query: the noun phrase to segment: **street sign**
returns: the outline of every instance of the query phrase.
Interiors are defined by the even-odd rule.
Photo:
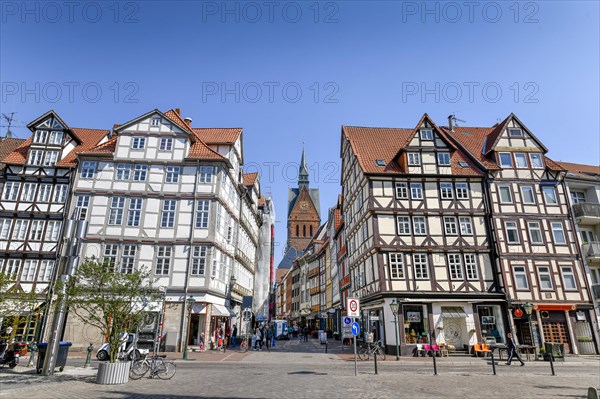
[[[360,307],[359,300],[354,298],[348,298],[347,305],[347,317],[360,317]]]
[[[352,335],[356,337],[357,336],[359,335],[360,331],[360,327],[358,322],[354,322],[353,324],[352,322]]]
[[[344,324],[348,325],[352,323],[352,321],[350,317],[345,317],[343,320]]]

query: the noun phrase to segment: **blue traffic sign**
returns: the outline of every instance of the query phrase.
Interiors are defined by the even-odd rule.
[[[358,336],[360,332],[360,327],[358,323],[359,322],[355,322],[353,323],[352,324],[352,332],[353,336]]]
[[[344,321],[344,324],[348,325],[352,323],[352,322],[351,318],[347,317],[345,317],[343,321]]]

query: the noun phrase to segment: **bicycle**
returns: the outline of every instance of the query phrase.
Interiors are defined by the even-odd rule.
[[[174,362],[165,362],[166,354],[149,358],[143,357],[145,358],[135,361],[131,366],[129,376],[132,380],[136,380],[140,379],[150,371],[150,378],[158,377],[159,379],[168,380],[174,376],[176,372],[176,366]]]
[[[377,341],[372,344],[367,344],[367,346],[360,349],[358,353],[359,359],[364,360],[369,360],[370,356],[374,356],[376,355],[385,361],[386,357],[384,350],[379,345],[380,341]]]

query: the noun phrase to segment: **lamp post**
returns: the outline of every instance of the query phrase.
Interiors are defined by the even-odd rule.
[[[396,300],[395,297],[390,304],[390,307],[394,317],[395,332],[396,346],[396,358],[397,362],[400,358],[399,357],[399,349],[398,328],[398,322],[397,318],[399,309],[399,304]]]
[[[191,314],[193,306],[195,302],[195,300],[191,294],[186,300],[188,309],[187,322],[188,327],[187,331],[183,357],[184,360],[188,360],[188,349],[189,335],[191,328]]]
[[[535,349],[536,355],[537,357],[537,347],[532,322],[532,312],[533,306],[531,303],[527,302],[523,305],[523,307],[525,311],[528,316],[529,328],[530,326],[531,342],[532,345]]]

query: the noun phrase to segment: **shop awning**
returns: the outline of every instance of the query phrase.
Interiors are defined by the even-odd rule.
[[[223,305],[213,304],[212,305],[212,316],[215,317],[230,317],[234,315],[228,308]]]
[[[441,310],[441,316],[444,318],[466,318],[467,316],[462,307],[443,307],[442,305]]]

